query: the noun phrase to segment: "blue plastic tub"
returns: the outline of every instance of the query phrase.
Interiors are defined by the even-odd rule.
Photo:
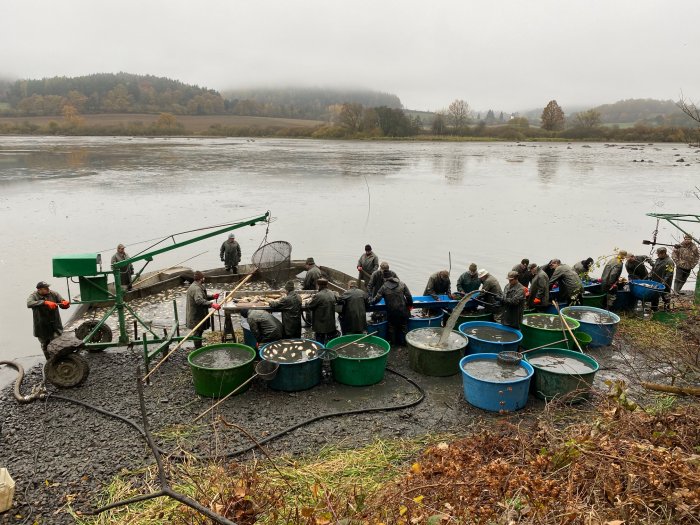
[[[497,354],[489,353],[467,355],[460,360],[460,370],[462,374],[465,400],[475,407],[494,412],[506,412],[513,411],[523,408],[527,402],[530,383],[535,369],[523,359],[518,365],[506,365],[509,366],[519,366],[526,370],[528,376],[508,381],[502,381],[494,382],[473,377],[464,370],[464,364],[479,359],[494,360],[494,367],[498,364]]]
[[[439,315],[432,317],[410,317],[408,320],[407,331],[411,331],[418,328],[437,327],[442,326],[443,315],[442,311]]]
[[[628,288],[624,290],[617,290],[613,303],[611,306],[611,310],[616,311],[628,311],[633,309],[635,305],[636,300],[632,295]]]
[[[321,382],[322,374],[322,361],[320,357],[316,357],[306,361],[286,363],[279,361],[279,367],[274,378],[267,383],[269,387],[275,390],[290,392],[300,391],[309,389],[317,385]],[[271,343],[267,343],[260,348],[259,353],[260,357],[263,358],[265,348]],[[289,341],[313,341],[306,339],[293,339]],[[313,340],[322,350],[324,346]]]
[[[370,334],[375,333],[379,337],[386,340],[388,331],[388,321],[383,321],[378,323],[367,324],[367,333]]]
[[[597,294],[601,293],[602,285],[600,282],[596,281],[583,281],[584,292],[589,292],[592,294]]]
[[[255,337],[252,333],[249,328],[243,327],[244,343],[244,344],[253,348],[256,348],[257,344],[257,341]]]
[[[553,305],[549,305],[548,307],[541,312],[538,313],[544,313],[556,315],[558,314],[557,308]],[[560,310],[568,305],[568,303],[559,303],[558,301],[559,308]]]
[[[620,321],[620,317],[613,313],[603,309],[587,306],[570,306],[562,309],[562,314],[577,320],[580,324],[578,331],[588,334],[592,340],[589,346],[593,347],[598,346],[608,346],[611,344],[617,329],[617,326]],[[598,323],[580,319],[575,312],[589,312],[600,315],[604,318],[609,318],[610,322],[598,322]]]
[[[514,328],[504,326],[499,323],[484,321],[472,321],[460,324],[458,330],[469,339],[469,343],[466,350],[467,355],[482,353],[497,353],[501,351],[518,351],[519,345],[523,338],[522,333]],[[488,327],[518,335],[517,340],[505,342],[481,340],[467,333],[468,330],[477,327]]]
[[[665,287],[664,285],[655,281],[647,280],[631,280],[629,283],[629,288],[633,298],[645,301],[648,301],[656,297],[660,292],[664,291]]]

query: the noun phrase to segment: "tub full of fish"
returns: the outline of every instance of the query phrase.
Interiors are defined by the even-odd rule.
[[[650,301],[656,297],[665,290],[665,285],[656,281],[646,280],[631,280],[629,283],[629,289],[633,298],[644,301]]]
[[[414,329],[406,334],[406,344],[409,356],[409,365],[411,369],[424,375],[442,377],[454,375],[459,373],[459,361],[463,357],[469,342],[466,336],[456,331],[450,331],[443,346],[439,344],[444,328],[434,327]]]
[[[268,384],[271,389],[290,392],[310,389],[320,383],[321,379],[322,362],[321,358],[325,348],[321,343],[308,339],[284,339],[266,344],[260,348],[260,355],[261,359],[279,364],[277,375]]]
[[[242,385],[254,375],[254,362],[256,354],[254,349],[246,345],[234,343],[221,343],[204,346],[190,353],[188,359],[193,377],[195,391],[200,395],[208,397],[222,397],[229,394]],[[241,388],[238,393],[244,392],[249,386],[249,384]]]
[[[523,360],[517,363],[501,363],[496,353],[478,353],[465,356],[459,363],[462,375],[465,400],[475,407],[494,412],[510,412],[523,408],[527,402],[531,379],[534,372],[533,366]]]
[[[552,314],[534,313],[524,315],[521,324],[521,331],[523,336],[522,345],[524,349],[531,349],[546,346],[556,346],[571,337],[569,329],[574,333],[579,330],[580,326],[579,322],[573,318]]]
[[[549,400],[556,398],[562,398],[574,403],[587,399],[599,366],[595,359],[579,352],[561,348],[544,348],[524,354],[525,360],[531,364],[534,369],[532,388],[536,396],[542,399]]]
[[[608,311],[604,309],[588,306],[574,306],[562,308],[562,314],[566,316],[577,320],[580,326],[579,331],[587,334],[591,337],[590,347],[603,346],[609,346],[612,342],[617,329],[617,326],[620,321],[620,317],[614,313]]]
[[[350,334],[333,339],[327,343],[326,348],[334,353],[334,357],[331,361],[331,367],[334,380],[340,383],[353,386],[365,386],[375,384],[381,381],[384,377],[388,357],[390,350],[390,344],[382,338],[374,335],[368,337],[363,334]]]

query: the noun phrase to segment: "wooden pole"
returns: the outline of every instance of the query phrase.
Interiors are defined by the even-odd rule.
[[[552,302],[555,306],[562,322],[570,334],[579,351],[583,354],[584,353],[578,341],[573,332],[569,326],[561,312],[557,303],[554,299]]]
[[[186,340],[212,316],[216,310],[212,310],[193,328],[190,331],[172,350],[168,352],[148,374],[142,378],[142,381],[146,381],[171,355],[183,345]],[[229,301],[233,296],[233,294],[249,280],[251,279],[255,272],[254,270],[245,278],[230,292],[226,296],[220,304],[222,305]]]
[[[641,385],[647,389],[669,393],[687,395],[700,396],[700,388],[694,387],[680,387],[646,382],[642,382]]]

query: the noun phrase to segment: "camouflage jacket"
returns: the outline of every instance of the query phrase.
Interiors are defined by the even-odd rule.
[[[679,268],[687,270],[695,268],[700,259],[700,254],[697,246],[692,240],[688,245],[681,243],[678,248],[674,248],[672,254],[672,259]]]

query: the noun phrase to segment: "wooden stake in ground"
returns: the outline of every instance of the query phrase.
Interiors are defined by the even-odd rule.
[[[195,331],[199,328],[213,315],[216,310],[212,310],[193,328],[190,331],[172,350],[167,353],[149,373],[142,378],[142,381],[146,381],[170,356],[184,344]],[[233,298],[233,294],[252,278],[256,270],[255,270],[249,274],[230,292],[226,296],[220,304],[224,305]]]

